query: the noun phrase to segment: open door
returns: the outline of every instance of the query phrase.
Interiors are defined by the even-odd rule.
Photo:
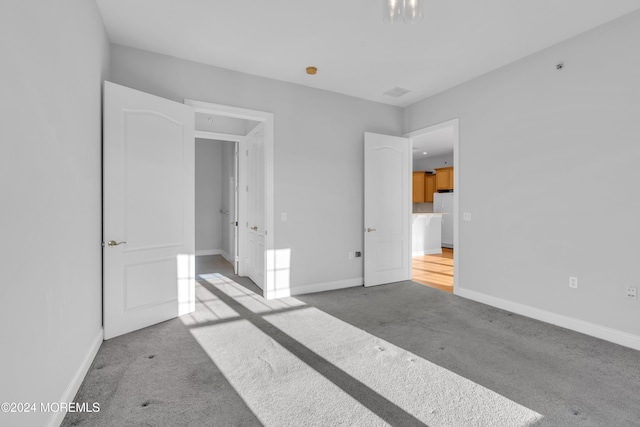
[[[248,277],[259,287],[264,290],[266,253],[265,248],[265,204],[264,161],[264,131],[262,125],[258,125],[256,133],[249,137],[246,144],[247,168],[247,185],[245,189],[247,197],[247,219],[246,228],[247,256],[246,265]]]
[[[230,189],[229,193],[231,199],[229,205],[231,208],[230,216],[231,220],[230,229],[230,246],[231,252],[230,256],[234,270],[234,274],[238,275],[238,264],[239,260],[238,241],[239,237],[238,232],[239,218],[238,213],[239,205],[238,182],[239,159],[238,154],[238,148],[239,144],[237,141],[233,143],[234,145],[234,152],[232,169],[233,171],[233,176],[230,180]]]
[[[105,81],[104,98],[103,199],[103,236],[107,242],[103,244],[104,280],[104,334],[107,339],[185,314],[194,310],[195,280],[194,264],[195,248],[195,165],[194,112],[192,107]]]
[[[364,138],[365,205],[364,220],[365,227],[364,250],[364,286],[371,286],[407,280],[411,279],[411,179],[411,144],[409,139],[366,132]]]

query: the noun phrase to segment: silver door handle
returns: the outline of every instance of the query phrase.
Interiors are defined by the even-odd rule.
[[[252,227],[250,227],[251,230],[256,231],[258,230],[258,227],[256,226]]]
[[[367,228],[366,231],[368,232],[372,232],[377,230],[373,228],[372,228]]]
[[[114,247],[122,244],[126,244],[126,241],[118,242],[111,240],[113,241],[110,241],[106,244],[110,247]]]

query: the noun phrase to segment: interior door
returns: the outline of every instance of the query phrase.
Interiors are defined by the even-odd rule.
[[[192,107],[105,81],[104,96],[103,201],[103,233],[106,243],[103,250],[104,274],[104,332],[107,339],[194,311],[195,200],[194,113]]]
[[[264,131],[261,129],[247,140],[247,203],[248,207],[247,218],[247,272],[250,279],[263,290],[264,285],[265,255],[265,214],[264,159]]]
[[[365,186],[364,239],[364,286],[371,286],[407,280],[411,279],[411,173],[411,144],[409,139],[365,132],[364,155]]]
[[[231,221],[230,228],[230,245],[231,253],[230,255],[235,274],[238,274],[238,220],[239,222],[238,213],[239,200],[238,187],[238,142],[234,142],[234,151],[232,169],[233,177],[230,178],[229,189],[230,198],[231,198],[229,206],[231,207],[230,217]]]

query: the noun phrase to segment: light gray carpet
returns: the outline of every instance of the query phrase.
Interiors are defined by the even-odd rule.
[[[248,280],[234,276],[221,257],[198,257],[196,269],[202,279],[195,313],[107,341],[102,346],[78,394],[76,402],[100,402],[100,413],[70,413],[62,425],[113,426],[341,425],[520,426],[640,426],[640,353],[629,349],[479,304],[410,282],[371,288],[354,288],[267,302],[253,292],[259,290]]]

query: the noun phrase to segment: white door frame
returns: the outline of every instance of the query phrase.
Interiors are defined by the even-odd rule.
[[[268,255],[274,251],[274,217],[273,213],[274,205],[274,117],[273,113],[259,111],[189,99],[185,99],[184,103],[193,107],[196,113],[201,113],[260,122],[257,126],[246,135],[235,135],[202,131],[195,131],[195,138],[213,139],[229,141],[237,141],[239,146],[239,153],[245,152],[248,139],[262,128],[264,129],[265,213],[264,223],[265,227],[265,260],[264,283],[263,296],[268,299],[275,298],[275,267],[271,261],[275,258]],[[246,222],[246,192],[239,190],[239,224]],[[239,185],[246,185],[247,180],[246,171],[246,156],[239,155]],[[239,226],[238,233],[240,245],[238,254],[241,261],[246,245],[246,228]],[[246,271],[244,263],[240,261],[237,275],[246,276]]]
[[[405,134],[403,136],[411,139],[445,128],[453,127],[454,183],[454,207],[455,217],[453,218],[454,230],[454,280],[453,293],[458,295],[458,289],[460,285],[459,267],[460,251],[459,239],[460,231],[459,219],[461,216],[459,212],[459,197],[461,189],[460,185],[459,174],[459,118],[455,118],[450,120],[419,129]]]

